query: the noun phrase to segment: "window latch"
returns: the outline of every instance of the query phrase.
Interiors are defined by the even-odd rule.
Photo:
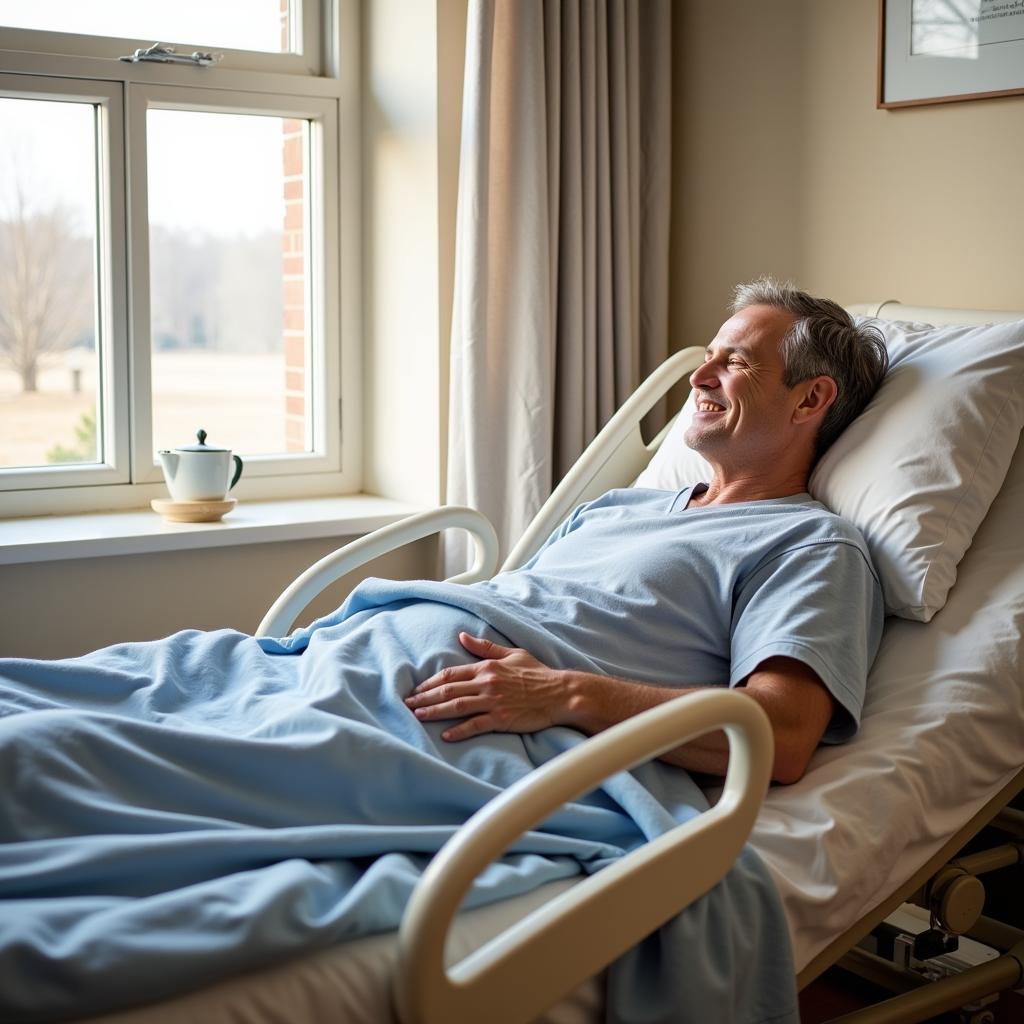
[[[136,49],[133,54],[119,57],[121,61],[134,63],[145,62],[188,64],[199,66],[208,66],[222,60],[223,54],[202,53],[197,50],[190,54],[179,54],[170,46],[164,46],[159,43],[155,43],[146,49],[140,48]]]

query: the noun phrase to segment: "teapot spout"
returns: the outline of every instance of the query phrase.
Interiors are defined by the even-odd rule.
[[[166,479],[167,478],[169,482],[174,480],[177,471],[179,460],[179,454],[167,450],[157,451]]]

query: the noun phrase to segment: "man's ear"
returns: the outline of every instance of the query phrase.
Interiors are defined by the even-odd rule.
[[[798,386],[802,393],[800,400],[794,411],[794,422],[800,423],[821,418],[837,397],[838,389],[833,378],[823,375],[804,381]]]

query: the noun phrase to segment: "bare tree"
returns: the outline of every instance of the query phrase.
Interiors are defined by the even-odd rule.
[[[23,392],[35,392],[41,358],[47,353],[65,348],[90,320],[91,253],[89,243],[75,235],[73,214],[64,204],[56,204],[46,209],[31,209],[20,180],[15,182],[11,206],[0,219],[0,357],[20,375]]]
[[[192,233],[150,224],[150,306],[153,343],[160,348],[210,347],[211,297],[216,277],[215,241],[206,237],[196,238]]]

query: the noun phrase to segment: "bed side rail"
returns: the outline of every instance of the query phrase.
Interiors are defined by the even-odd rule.
[[[673,386],[690,373],[704,360],[704,348],[689,347],[672,355],[642,383],[605,425],[551,494],[502,565],[502,571],[518,568],[525,563],[577,504],[591,499],[614,487],[629,486],[648,463],[663,433],[649,445],[644,445],[640,432],[640,421]]]
[[[260,623],[255,635],[277,637],[287,635],[297,617],[313,598],[338,579],[369,561],[404,545],[448,528],[459,528],[469,532],[475,543],[475,561],[468,570],[451,578],[450,582],[469,583],[488,578],[494,574],[498,559],[498,541],[494,528],[486,517],[476,510],[462,506],[443,506],[407,518],[377,530],[344,546],[320,559],[294,580],[278,597]]]
[[[763,709],[747,696],[724,689],[713,689],[672,700],[624,721],[553,759],[505,791],[472,816],[431,862],[416,887],[401,924],[395,997],[403,1024],[445,1024],[452,1021],[488,1020],[489,1024],[516,1024],[533,1019],[564,994],[603,968],[722,879],[748,837],[769,784],[773,750],[772,731]],[[445,940],[452,920],[474,878],[524,832],[537,825],[567,801],[593,789],[605,777],[633,766],[719,727],[725,729],[731,750],[722,798],[712,809],[664,834],[568,890],[494,938],[450,969],[444,966]]]

